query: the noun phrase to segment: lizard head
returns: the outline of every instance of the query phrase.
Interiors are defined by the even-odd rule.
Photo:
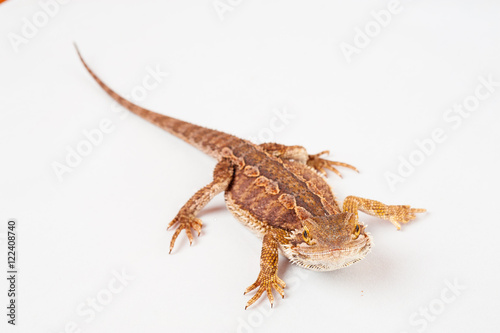
[[[298,265],[312,270],[323,271],[328,271],[340,268],[346,267],[364,258],[371,249],[372,243],[370,234],[365,232],[365,225],[358,223],[355,215],[351,213],[342,213],[334,215],[308,218],[303,221],[303,227],[290,235],[288,245],[283,246],[284,253],[291,261]]]

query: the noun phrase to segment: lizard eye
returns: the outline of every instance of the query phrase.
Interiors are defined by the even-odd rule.
[[[308,229],[304,225],[304,230],[302,234],[304,241],[309,245],[311,245],[312,244]]]
[[[359,223],[358,225],[357,223],[353,232],[354,234],[354,239],[357,239],[359,237],[361,230]]]

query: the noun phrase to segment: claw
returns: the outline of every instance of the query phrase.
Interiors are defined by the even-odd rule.
[[[275,289],[280,295],[282,298],[283,300],[284,296],[284,291],[280,285],[276,283],[276,284],[273,285]]]
[[[349,168],[359,173],[358,169],[353,166],[346,163],[327,160],[320,157],[323,155],[328,155],[330,151],[323,151],[313,155],[309,155],[309,160],[308,158],[307,164],[315,169],[325,176],[327,175],[325,168],[332,171],[336,174],[341,178],[343,178],[341,174],[334,166],[340,166],[344,167]]]
[[[426,212],[426,209],[416,208],[412,208],[408,205],[394,205],[389,207],[389,214],[390,212],[389,220],[398,230],[402,229],[400,223],[407,223],[415,219],[417,213],[422,213]]]
[[[201,233],[202,224],[201,220],[197,219],[195,219],[195,221],[196,223],[192,225],[192,228],[196,231],[198,232],[198,237]]]
[[[265,289],[260,286],[255,295],[247,302],[245,309],[252,305],[256,301],[260,298],[263,293]]]
[[[272,289],[270,285],[266,288],[267,295],[270,302],[272,308],[274,301],[274,297],[272,293]]]
[[[273,288],[279,293],[282,298],[284,298],[284,290],[283,290],[286,286],[285,282],[276,275],[267,278],[260,274],[256,282],[255,282],[245,290],[244,295],[258,287],[258,289],[254,296],[246,303],[245,309],[246,309],[257,301],[261,297],[264,292],[266,292],[272,308],[273,307],[274,301],[274,297],[272,291]]]
[[[184,229],[189,240],[190,246],[192,245],[193,241],[193,237],[192,233],[191,228],[198,232],[198,237],[201,232],[202,224],[203,224],[201,220],[192,216],[186,215],[182,215],[178,214],[168,225],[167,230],[171,227],[178,223],[179,224],[172,237],[170,244],[170,248],[169,253],[171,253],[174,246],[176,240],[181,231]]]
[[[327,164],[326,167],[327,168],[335,173],[341,178],[343,178],[343,177],[339,171],[335,168],[329,164]],[[327,172],[323,171],[324,175],[326,175],[326,173]]]

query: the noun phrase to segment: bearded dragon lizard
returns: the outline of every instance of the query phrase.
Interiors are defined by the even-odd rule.
[[[216,159],[217,163],[213,173],[213,181],[195,193],[167,226],[176,228],[170,243],[170,253],[179,234],[184,230],[191,245],[193,241],[192,229],[200,236],[202,222],[196,215],[217,194],[224,192],[227,207],[236,218],[262,238],[262,247],[260,261],[260,272],[255,282],[245,290],[245,294],[256,289],[256,293],[248,300],[245,309],[254,303],[266,292],[272,308],[274,301],[273,288],[284,298],[285,282],[277,275],[279,251],[292,262],[304,268],[317,271],[330,271],[348,266],[364,258],[372,248],[372,238],[358,218],[358,211],[390,221],[399,231],[400,225],[416,218],[416,213],[423,213],[425,209],[412,208],[407,205],[387,205],[377,201],[348,195],[341,207],[324,177],[328,169],[341,176],[336,167],[344,167],[357,171],[357,169],[349,164],[322,159],[326,151],[316,154],[309,154],[303,146],[287,146],[275,143],[256,144],[229,134],[199,126],[145,109],[123,98],[106,85],[88,66],[77,48],[78,56],[89,73],[108,95],[128,110],[183,140]]]

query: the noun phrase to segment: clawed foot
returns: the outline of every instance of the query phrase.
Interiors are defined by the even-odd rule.
[[[345,163],[327,160],[320,157],[320,156],[329,154],[329,151],[323,151],[313,155],[309,155],[309,160],[308,158],[307,164],[315,169],[321,173],[325,176],[327,175],[325,168],[335,172],[338,176],[342,178],[341,173],[333,166],[340,166],[349,168],[357,172],[360,172],[353,166]]]
[[[422,213],[426,212],[426,209],[412,208],[408,205],[392,205],[388,207],[389,220],[398,230],[402,229],[400,223],[407,223],[412,220],[416,219],[416,213]]]
[[[254,296],[246,303],[245,309],[246,309],[259,299],[265,290],[267,293],[267,295],[272,307],[273,307],[274,298],[272,292],[273,287],[284,299],[284,292],[283,290],[286,286],[285,282],[279,278],[276,274],[269,276],[264,275],[261,271],[255,283],[250,286],[245,290],[244,295],[258,287],[258,289]]]
[[[172,237],[170,244],[170,249],[169,253],[171,253],[175,243],[176,239],[182,230],[185,230],[189,240],[191,246],[193,240],[193,236],[191,230],[191,228],[198,232],[198,237],[201,231],[202,225],[202,221],[194,216],[188,215],[179,214],[168,224],[167,230],[176,224],[178,224],[177,228]]]

